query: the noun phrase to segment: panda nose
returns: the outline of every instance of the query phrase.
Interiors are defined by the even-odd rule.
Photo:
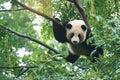
[[[75,44],[79,43],[77,41],[73,41],[74,45]]]

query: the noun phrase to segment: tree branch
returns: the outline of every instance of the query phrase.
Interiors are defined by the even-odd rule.
[[[48,16],[47,15],[37,11],[23,4],[17,0],[15,0],[17,3],[25,9],[37,14],[47,19],[49,19],[49,20],[54,22],[62,26],[63,26],[63,25],[59,23],[59,22],[52,18]]]
[[[78,9],[81,15],[87,26],[89,26],[87,18],[82,6],[82,5],[79,4],[78,0],[75,0],[74,3],[75,5]]]
[[[20,77],[22,75],[30,69],[28,67],[26,70],[22,71],[18,74],[17,73],[16,78]]]
[[[17,9],[15,10],[0,10],[0,12],[6,12],[17,11],[21,11],[26,9]]]
[[[88,27],[89,27],[88,21],[85,13],[82,6],[79,2],[78,0],[66,0],[73,3],[74,3],[80,13],[80,14],[82,18],[85,22]]]
[[[26,70],[22,71],[18,74],[17,73],[16,78],[20,77],[22,75],[26,72],[31,68],[39,68],[39,66],[0,66],[1,69],[15,69],[26,68]]]
[[[43,43],[42,42],[28,36],[21,34],[10,29],[2,25],[0,25],[0,27],[6,30],[10,33],[12,33],[20,37],[25,38],[32,41],[37,43],[53,51],[54,53],[59,54],[60,54],[58,51],[47,45]]]
[[[74,2],[74,0],[68,0],[66,1],[73,2]]]
[[[2,68],[6,69],[4,68],[8,69],[12,69],[23,68],[40,68],[37,66],[0,66],[0,68]]]

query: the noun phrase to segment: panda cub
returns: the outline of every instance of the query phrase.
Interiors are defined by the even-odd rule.
[[[103,49],[101,47],[97,47],[96,45],[87,44],[86,41],[89,37],[90,30],[88,26],[87,28],[87,26],[83,20],[75,20],[71,21],[68,21],[62,24],[64,25],[62,26],[58,24],[53,22],[53,32],[56,40],[63,43],[67,42],[68,46],[69,54],[66,58],[67,61],[73,63],[78,59],[80,55],[90,56],[90,55],[94,50],[93,58],[92,62],[96,61],[95,58],[95,57],[99,57],[99,55],[103,53]],[[57,21],[60,22],[60,20],[56,18]]]

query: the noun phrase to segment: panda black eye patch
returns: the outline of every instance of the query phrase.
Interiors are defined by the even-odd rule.
[[[68,24],[67,23],[66,28],[71,29],[72,27],[72,25],[71,24]]]
[[[81,27],[83,30],[84,32],[86,30],[86,26],[84,25],[81,26]]]
[[[74,34],[73,32],[70,36],[71,39],[74,35]]]
[[[81,36],[81,35],[79,34],[78,36],[80,40]]]

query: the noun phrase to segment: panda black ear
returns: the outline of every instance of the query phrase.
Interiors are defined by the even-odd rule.
[[[72,25],[70,24],[66,24],[66,26],[65,27],[69,29],[73,28],[72,27]]]
[[[81,27],[83,30],[84,31],[87,29],[85,25],[82,25]]]

